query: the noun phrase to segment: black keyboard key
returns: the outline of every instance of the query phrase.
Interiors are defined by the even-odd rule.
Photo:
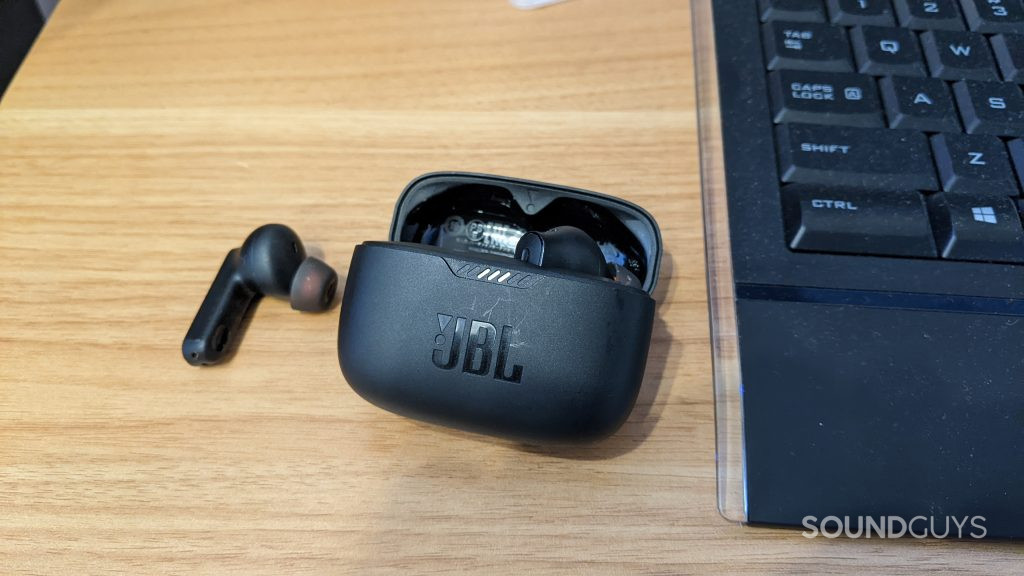
[[[963,30],[964,26],[957,0],[894,0],[894,8],[901,26],[917,30],[939,29],[944,30]]]
[[[810,186],[785,186],[783,190],[785,220],[787,239],[791,250],[922,257],[937,257],[926,205],[921,195],[913,191],[859,191]]]
[[[966,131],[971,134],[990,134],[998,136],[1024,136],[1024,95],[1015,84],[996,82],[983,82],[967,80],[955,83],[953,89],[961,114]]]
[[[795,22],[825,22],[825,12],[822,0],[759,0],[760,15],[762,21],[775,20],[783,20]]]
[[[1005,262],[1024,262],[1024,232],[1015,202],[1008,198],[979,195],[937,194],[927,200],[940,254],[943,258],[959,260]]]
[[[963,12],[969,28],[974,31],[988,33],[1010,32],[1011,33],[1024,31],[1024,3],[1020,0],[962,0]]]
[[[879,85],[884,106],[891,127],[934,132],[950,131],[955,132],[960,131],[960,126],[948,86],[941,79],[927,78],[893,78],[882,78]]]
[[[894,25],[892,10],[889,0],[826,0],[831,20],[835,24],[851,26],[856,25],[867,25],[890,26]]]
[[[1003,77],[1006,81],[1021,83],[1024,79],[1024,35],[1008,34],[998,34],[989,39]]]
[[[970,32],[957,32],[937,30],[924,32],[920,37],[926,59],[933,76],[953,80],[967,79],[984,80],[998,80],[993,59],[986,38],[981,34]]]
[[[907,189],[937,190],[937,183],[927,139],[922,133],[900,130],[817,126],[805,124],[785,124],[776,127],[780,176],[783,182],[828,185],[880,190]]]
[[[931,142],[943,190],[955,193],[986,194],[996,196],[1004,196],[1017,195],[1017,185],[1006,150],[1001,140],[994,136],[982,135],[947,134],[932,135]]]
[[[927,76],[927,74],[916,36],[912,31],[906,29],[866,26],[852,28],[851,37],[855,58],[859,71],[866,74],[883,75]]]
[[[853,71],[849,53],[849,48],[844,29],[823,24],[773,21],[763,24],[763,38],[768,69],[796,69],[826,71],[849,72]]]
[[[1015,139],[1008,142],[1006,144],[1014,170],[1018,177],[1018,182],[1024,187],[1024,140]]]
[[[769,73],[770,91],[773,104],[775,122],[801,122],[821,124],[873,127],[884,127],[884,122],[874,80],[870,77],[851,73],[835,73],[782,70]]]

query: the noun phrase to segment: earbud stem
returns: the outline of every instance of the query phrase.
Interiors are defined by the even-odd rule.
[[[255,301],[259,298],[260,294],[251,288],[240,278],[238,273],[241,262],[240,249],[234,249],[228,253],[220,269],[188,331],[182,345],[182,352],[186,361],[193,365],[205,365],[216,364],[229,357],[234,350],[233,344],[243,321]]]

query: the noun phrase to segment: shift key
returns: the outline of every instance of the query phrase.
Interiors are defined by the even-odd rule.
[[[788,244],[792,250],[803,251],[936,258],[937,254],[924,197],[916,191],[869,191],[836,189],[819,186],[790,185],[783,188],[785,224]]]
[[[884,190],[938,190],[929,143],[924,134],[912,131],[883,129],[822,126],[803,124],[784,124],[776,127],[780,175],[782,182],[852,187],[859,189]]]

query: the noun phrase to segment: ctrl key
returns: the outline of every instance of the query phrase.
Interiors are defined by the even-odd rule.
[[[805,185],[790,185],[783,188],[784,209],[787,240],[790,248],[795,251],[824,252],[933,258],[937,256],[926,204],[921,194],[915,191],[865,191]]]

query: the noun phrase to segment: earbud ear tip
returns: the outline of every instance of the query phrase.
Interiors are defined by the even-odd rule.
[[[292,281],[290,296],[291,307],[297,310],[311,312],[317,312],[327,310],[331,306],[337,289],[338,275],[331,267],[324,262],[314,257],[310,257],[305,259],[299,267]]]

